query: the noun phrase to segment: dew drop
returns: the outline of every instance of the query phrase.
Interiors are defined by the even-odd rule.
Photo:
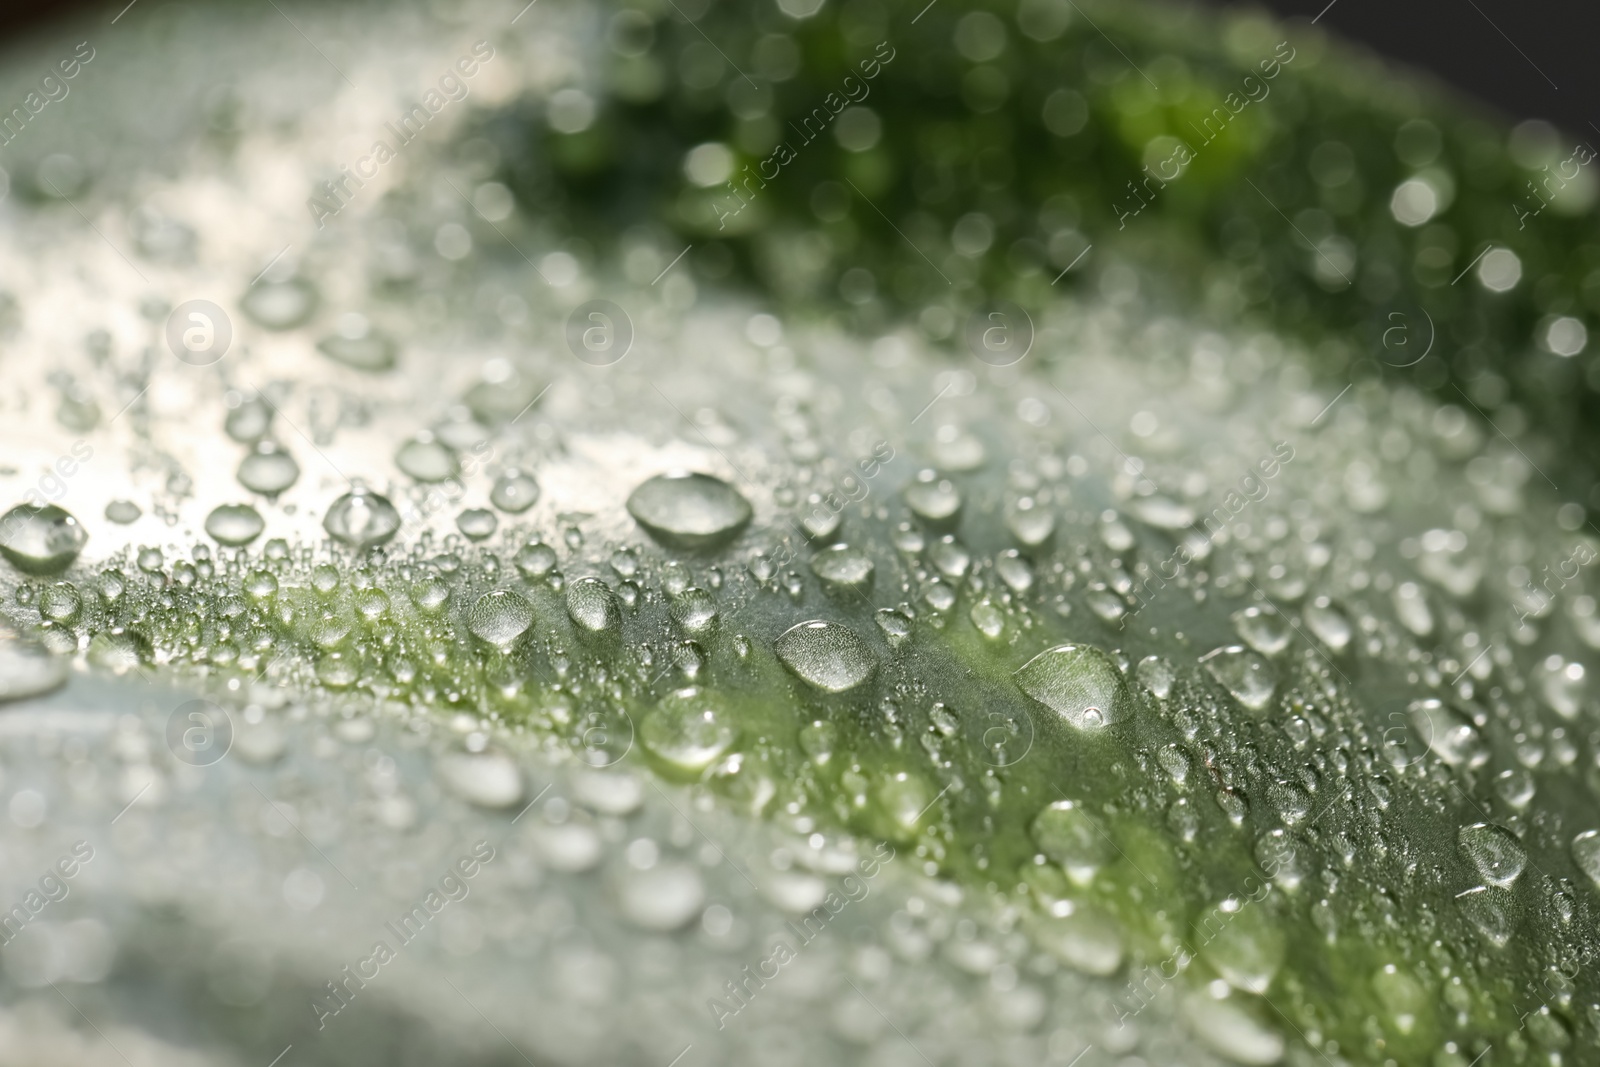
[[[526,511],[540,498],[540,488],[538,483],[530,474],[515,468],[504,471],[497,479],[490,491],[490,501],[493,506],[511,514],[520,514]]]
[[[52,504],[40,506],[23,504],[13,508],[0,518],[0,554],[20,571],[33,575],[51,575],[65,570],[77,557],[89,536],[76,518],[60,507]]]
[[[404,473],[420,482],[433,483],[444,481],[459,474],[459,465],[454,452],[430,434],[424,433],[405,442],[397,451],[395,457],[396,466]]]
[[[1572,841],[1571,850],[1574,860],[1579,867],[1600,888],[1600,830],[1588,830],[1577,835]]]
[[[1326,596],[1318,596],[1304,611],[1303,618],[1310,632],[1331,651],[1337,654],[1343,651],[1349,644],[1353,635],[1353,628],[1347,616]]]
[[[701,473],[675,472],[650,478],[632,491],[625,505],[631,516],[657,541],[669,547],[687,550],[710,549],[731,541],[753,516],[750,504],[735,488],[720,479]]]
[[[848,627],[836,623],[815,620],[801,623],[784,632],[774,643],[774,649],[781,662],[800,679],[820,690],[832,693],[841,693],[853,689],[872,677],[878,666],[876,658],[861,637]]]
[[[39,643],[22,637],[7,628],[0,628],[0,702],[12,701],[49,693],[63,685],[67,680],[70,661],[67,657],[53,655]]]
[[[276,496],[294,484],[299,477],[300,469],[291,454],[270,442],[261,442],[245,457],[237,471],[237,480],[246,488],[269,497]]]
[[[368,373],[381,373],[393,369],[397,360],[397,345],[390,336],[371,327],[365,317],[357,314],[347,314],[340,317],[339,331],[318,341],[316,347],[329,359],[350,368]]]
[[[1256,651],[1239,646],[1228,646],[1216,649],[1202,657],[1200,661],[1212,677],[1223,686],[1247,709],[1258,712],[1267,708],[1275,695],[1277,683],[1277,670]]]
[[[1231,618],[1236,631],[1249,646],[1266,655],[1276,655],[1288,646],[1292,633],[1288,620],[1270,607],[1252,605],[1234,613]]]
[[[845,544],[836,544],[818,552],[811,558],[811,568],[818,578],[829,585],[841,588],[862,588],[870,583],[874,570],[874,564],[864,551]]]
[[[1509,888],[1522,873],[1527,861],[1526,851],[1514,834],[1500,826],[1488,823],[1477,823],[1462,828],[1457,836],[1463,851],[1484,879],[1494,885]]]
[[[141,508],[131,501],[119,499],[111,501],[106,505],[105,516],[108,521],[121,525],[131,524],[139,519],[143,513]]]
[[[1060,800],[1051,804],[1036,816],[1030,827],[1030,834],[1035,844],[1044,855],[1062,868],[1073,881],[1081,885],[1089,883],[1110,858],[1110,843],[1090,816],[1071,800]]]
[[[586,631],[598,633],[617,627],[620,621],[620,610],[614,594],[600,578],[586,577],[569,584],[566,593],[566,608],[571,619]]]
[[[1106,653],[1092,646],[1064,644],[1040,653],[1021,667],[1014,676],[1023,692],[1056,712],[1065,722],[1079,729],[1094,729],[1121,721],[1132,713],[1132,701],[1121,672]]]
[[[308,281],[292,278],[284,281],[262,280],[253,285],[240,301],[241,309],[255,322],[269,330],[287,330],[301,325],[308,321],[317,303],[317,293]]]
[[[358,488],[339,497],[330,508],[323,521],[324,529],[337,540],[358,549],[367,549],[387,542],[399,531],[400,515],[389,500],[380,494]]]
[[[732,745],[737,735],[716,703],[698,687],[690,687],[670,693],[641,722],[639,732],[640,744],[650,753],[681,772],[698,774],[724,755]]]
[[[441,760],[440,771],[443,781],[454,793],[476,806],[491,809],[507,809],[521,800],[524,789],[522,771],[508,755],[491,750],[479,752],[456,751],[446,754]]]
[[[222,505],[212,510],[205,521],[204,527],[207,534],[220,544],[228,546],[238,546],[248,544],[263,532],[265,524],[261,515],[252,506],[245,504]]]
[[[700,634],[709,631],[717,622],[717,604],[711,593],[699,587],[688,587],[672,602],[671,613],[674,622],[689,634]]]
[[[494,512],[487,509],[475,508],[464,510],[457,515],[456,522],[457,529],[465,536],[473,541],[481,541],[492,535],[498,527],[498,519]]]
[[[514,558],[514,563],[519,573],[526,579],[531,581],[549,574],[553,569],[557,561],[556,553],[551,547],[541,542],[535,541],[525,544],[519,549]]]
[[[496,646],[508,646],[529,629],[533,620],[532,604],[516,593],[508,590],[495,590],[482,595],[474,605],[468,617],[468,627],[474,635]]]
[[[942,478],[934,470],[922,470],[903,493],[907,505],[920,519],[936,527],[941,527],[955,520],[962,506],[961,494],[950,480]]]

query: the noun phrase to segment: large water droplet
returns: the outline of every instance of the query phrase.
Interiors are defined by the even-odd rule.
[[[730,541],[752,518],[752,510],[748,501],[728,483],[707,474],[677,472],[651,477],[635,489],[625,504],[631,516],[657,541],[670,547],[688,550],[713,548]]]
[[[1271,607],[1252,605],[1234,613],[1231,618],[1236,631],[1245,642],[1258,651],[1268,655],[1275,655],[1288,646],[1292,633],[1288,620]]]
[[[1495,824],[1477,823],[1462,828],[1458,835],[1461,848],[1485,880],[1499,887],[1510,887],[1523,871],[1527,861],[1526,851],[1517,837],[1508,830]]]
[[[1204,1044],[1228,1059],[1243,1065],[1270,1065],[1281,1061],[1285,1050],[1285,1041],[1281,1035],[1270,1029],[1252,1015],[1244,1005],[1232,999],[1218,1000],[1204,991],[1187,994],[1182,1002],[1185,1021]]]
[[[533,621],[533,609],[528,601],[514,592],[507,590],[494,590],[480,597],[469,614],[468,627],[473,634],[494,645],[507,646],[527,631]]]
[[[1455,898],[1463,913],[1485,938],[1497,947],[1503,947],[1510,941],[1514,928],[1512,894],[1502,888],[1491,886],[1478,886],[1458,894]]]
[[[840,587],[863,587],[870,582],[874,569],[873,561],[861,550],[842,543],[822,550],[812,557],[811,568],[819,578],[830,585]]]
[[[624,917],[642,929],[663,933],[679,929],[699,915],[705,902],[705,889],[703,879],[693,867],[682,863],[656,865],[645,871],[627,871],[618,879],[617,894],[619,910]]]
[[[1216,649],[1202,657],[1200,661],[1215,680],[1226,688],[1243,706],[1252,711],[1262,711],[1270,704],[1276,692],[1277,674],[1275,668],[1256,651],[1239,646],[1229,646]]]
[[[275,496],[292,486],[298,478],[300,471],[297,463],[289,453],[271,442],[262,442],[245,457],[237,471],[237,479],[246,488],[270,497]]]
[[[539,498],[540,488],[536,480],[529,473],[513,468],[505,471],[497,478],[490,492],[490,502],[497,508],[511,514],[519,514],[528,510]]]
[[[904,499],[915,515],[936,528],[954,522],[962,506],[962,496],[952,482],[942,478],[934,470],[922,470],[904,492]]]
[[[67,657],[53,655],[37,642],[25,639],[6,628],[0,627],[0,702],[16,700],[41,695],[59,688],[67,679],[70,661]]]
[[[261,514],[248,504],[220,505],[210,513],[205,521],[205,531],[221,545],[236,546],[247,544],[262,533],[265,524]]]
[[[273,330],[287,330],[301,325],[309,319],[316,305],[317,297],[316,291],[309,282],[297,277],[282,281],[262,280],[253,285],[241,299],[240,304],[246,315],[263,327]]]
[[[572,620],[585,630],[596,633],[617,627],[620,620],[620,611],[614,594],[600,578],[585,577],[570,584],[567,589],[566,600],[567,611]]]
[[[524,787],[521,770],[509,756],[492,750],[480,752],[450,752],[441,759],[440,772],[444,783],[455,793],[474,805],[492,809],[508,808],[522,799]]]
[[[323,524],[325,530],[338,541],[359,549],[367,549],[387,542],[398,532],[401,520],[398,512],[385,496],[358,488],[337,498],[326,514]]]
[[[1202,947],[1202,954],[1228,984],[1238,989],[1257,994],[1264,994],[1285,958],[1286,942],[1283,932],[1265,909],[1249,900],[1229,898],[1203,915],[1195,923],[1196,944]]]
[[[1579,834],[1572,840],[1571,849],[1574,860],[1578,866],[1596,885],[1600,887],[1600,830],[1589,830]]]
[[[1031,837],[1041,852],[1060,867],[1078,884],[1088,884],[1095,874],[1111,858],[1111,844],[1091,817],[1071,800],[1061,800],[1051,804],[1036,817],[1030,827]]]
[[[717,622],[717,604],[711,593],[698,587],[688,587],[672,602],[671,615],[674,621],[688,633],[699,634],[710,630]]]
[[[1328,596],[1318,596],[1305,608],[1303,618],[1310,632],[1331,651],[1337,654],[1347,647],[1353,635],[1353,628],[1348,618]]]
[[[1420,740],[1444,762],[1451,766],[1479,767],[1489,759],[1489,751],[1474,724],[1456,708],[1432,698],[1413,702],[1409,707],[1411,722]]]
[[[484,540],[491,536],[498,527],[498,518],[492,510],[480,508],[468,508],[457,514],[456,523],[457,529],[470,540],[475,542]]]
[[[36,506],[24,504],[13,508],[0,518],[0,554],[19,570],[32,575],[51,575],[66,569],[80,553],[88,535],[73,515],[55,505]]]
[[[868,646],[853,630],[840,624],[814,620],[799,624],[784,632],[774,643],[775,652],[786,667],[805,682],[826,692],[841,693],[850,690],[868,680],[877,670],[877,660]]]
[[[459,471],[459,466],[455,453],[430,434],[421,434],[404,443],[395,454],[395,465],[404,473],[420,482],[429,483],[441,482],[455,476]]]
[[[1041,652],[1015,673],[1016,681],[1024,693],[1055,711],[1069,724],[1080,729],[1095,729],[1121,721],[1131,714],[1133,705],[1122,674],[1107,654],[1093,646],[1066,644]]]
[[[396,365],[397,346],[393,339],[383,332],[373,329],[363,315],[349,314],[340,317],[339,332],[319,340],[316,347],[328,358],[347,367],[369,373],[380,373],[392,369]]]
[[[684,773],[698,774],[717,760],[731,747],[738,734],[716,702],[698,687],[690,687],[670,693],[644,719],[639,728],[640,744],[653,755]]]

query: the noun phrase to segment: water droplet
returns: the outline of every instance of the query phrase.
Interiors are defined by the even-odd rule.
[[[896,609],[884,608],[875,612],[875,621],[891,642],[902,641],[910,636],[915,621],[906,613]]]
[[[1393,600],[1399,622],[1414,634],[1420,637],[1425,637],[1432,633],[1434,626],[1434,617],[1424,592],[1416,583],[1404,582],[1397,586],[1393,594]]]
[[[904,497],[908,506],[920,519],[936,527],[941,527],[955,520],[962,506],[961,494],[950,480],[941,478],[935,470],[924,470],[919,472],[915,480],[904,490]]]
[[[991,640],[997,639],[1003,634],[1006,624],[1006,617],[1003,611],[986,598],[975,604],[969,612],[969,619],[983,636]]]
[[[1255,1018],[1245,1006],[1230,999],[1218,1000],[1207,993],[1195,992],[1185,996],[1182,1002],[1183,1016],[1196,1036],[1214,1051],[1237,1063],[1245,1065],[1268,1065],[1278,1063],[1286,1050],[1284,1038]]]
[[[357,488],[339,497],[330,508],[323,521],[324,529],[337,540],[358,549],[366,549],[385,543],[393,537],[400,527],[400,515],[389,500],[380,494]]]
[[[1186,530],[1194,525],[1197,517],[1193,509],[1188,506],[1159,495],[1133,499],[1127,506],[1127,511],[1136,519],[1148,525],[1161,529],[1173,531]]]
[[[1263,995],[1286,957],[1286,940],[1283,932],[1264,908],[1254,906],[1252,901],[1231,898],[1223,901],[1195,922],[1196,944],[1203,946],[1202,954],[1228,984],[1237,989]]]
[[[105,514],[107,520],[120,525],[130,524],[138,520],[142,515],[142,509],[136,504],[130,501],[120,499],[111,501],[106,505]]]
[[[1490,753],[1474,724],[1457,709],[1436,699],[1414,701],[1408,708],[1413,727],[1419,738],[1437,757],[1450,766],[1462,766],[1473,770],[1488,761]]]
[[[1463,913],[1485,938],[1497,947],[1504,947],[1510,940],[1513,930],[1513,904],[1512,895],[1504,889],[1492,886],[1478,886],[1457,895],[1456,900]]]
[[[1055,529],[1056,521],[1055,514],[1050,508],[1040,505],[1032,497],[1023,497],[1006,515],[1007,526],[1014,538],[1025,547],[1038,547],[1050,539]]]
[[[1064,644],[1038,654],[1016,672],[1015,677],[1023,692],[1053,710],[1069,724],[1080,729],[1094,729],[1121,721],[1132,713],[1133,705],[1122,674],[1107,654],[1093,646]]]
[[[225,416],[224,430],[231,439],[243,444],[253,444],[264,436],[271,425],[274,409],[258,395],[244,399]]]
[[[474,635],[492,644],[503,647],[509,645],[529,629],[533,620],[533,609],[528,601],[514,592],[507,590],[495,590],[485,594],[474,604],[468,619],[468,627]]]
[[[1275,655],[1288,646],[1292,633],[1288,620],[1271,607],[1252,605],[1234,613],[1231,618],[1236,631],[1245,642],[1258,651],[1268,655]]]
[[[1081,885],[1089,883],[1110,858],[1111,845],[1091,816],[1070,800],[1060,800],[1051,804],[1036,816],[1030,827],[1032,839],[1042,853],[1062,868],[1073,881]]]
[[[1574,860],[1578,866],[1596,885],[1600,887],[1600,830],[1589,830],[1579,834],[1572,840],[1571,849]]]
[[[248,317],[269,330],[287,330],[301,325],[309,319],[317,303],[317,293],[309,282],[297,277],[283,281],[261,280],[251,287],[240,301],[240,305]]]
[[[622,915],[634,924],[645,930],[664,933],[680,929],[698,916],[705,903],[705,889],[703,879],[695,869],[686,863],[659,864],[643,871],[628,871],[620,877],[617,887],[618,906]]]
[[[1170,693],[1175,677],[1175,672],[1167,661],[1156,655],[1149,655],[1140,660],[1135,669],[1135,677],[1155,696],[1161,700],[1166,700]]]
[[[207,534],[220,544],[228,546],[238,546],[250,543],[263,532],[265,524],[261,515],[252,507],[246,504],[222,505],[212,510],[205,521],[204,527]]]
[[[551,572],[557,561],[556,553],[551,547],[541,542],[535,541],[526,544],[519,549],[514,559],[514,563],[521,575],[530,582]]]
[[[612,592],[600,578],[586,577],[573,582],[567,587],[566,598],[567,611],[572,620],[585,630],[597,633],[618,627],[620,620],[620,609]]]
[[[67,657],[53,655],[37,642],[26,639],[6,628],[0,627],[0,703],[46,694],[62,686],[67,680],[70,661]]]
[[[519,469],[513,468],[505,471],[497,478],[490,492],[490,501],[494,507],[511,514],[520,514],[526,511],[540,498],[540,486],[531,475]]]
[[[17,569],[30,575],[51,575],[65,570],[80,553],[89,536],[73,515],[55,505],[38,506],[23,504],[13,508],[0,518],[0,553]]]
[[[460,797],[477,806],[492,809],[506,809],[522,800],[524,789],[522,771],[508,755],[492,750],[473,753],[460,751],[448,753],[441,759],[440,774],[445,784]]]
[[[818,552],[811,558],[811,568],[818,578],[830,585],[843,588],[848,587],[860,588],[870,583],[874,569],[874,564],[864,551],[845,544],[836,544]]]
[[[995,572],[1013,593],[1022,594],[1032,587],[1035,578],[1032,564],[1015,549],[1005,549],[995,557]]]
[[[1216,649],[1202,657],[1200,661],[1213,678],[1227,689],[1247,709],[1258,712],[1267,708],[1275,695],[1277,683],[1277,670],[1256,651],[1239,646],[1228,646]]]
[[[1548,705],[1565,719],[1574,719],[1582,708],[1587,686],[1585,666],[1577,661],[1569,662],[1559,655],[1552,654],[1543,661],[1537,670],[1540,691]]]
[[[1353,628],[1348,618],[1328,596],[1318,596],[1304,611],[1304,621],[1314,636],[1335,654],[1340,653],[1348,646],[1353,634]]]
[[[686,550],[708,549],[719,546],[733,539],[752,518],[752,510],[748,501],[728,483],[706,474],[676,472],[649,478],[632,492],[625,504],[631,516],[657,541],[670,547]]]
[[[1120,926],[1112,916],[1088,905],[1076,905],[1071,913],[1061,917],[1052,916],[1040,922],[1033,930],[1042,947],[1079,972],[1097,976],[1107,976],[1116,972],[1123,959],[1125,948]]]
[[[945,535],[935,542],[929,552],[929,560],[940,574],[952,580],[961,578],[966,575],[971,563],[970,553],[952,535]]]
[[[802,680],[823,691],[835,693],[847,692],[871,678],[877,668],[877,660],[863,639],[849,628],[835,623],[813,620],[796,625],[783,633],[774,643],[775,652],[786,667]]]
[[[395,366],[397,358],[397,346],[394,340],[386,334],[372,328],[363,315],[348,314],[340,317],[340,332],[325,337],[317,342],[317,349],[333,361],[353,369],[369,373],[387,372]]]
[[[300,469],[291,454],[270,442],[262,442],[245,457],[237,472],[237,480],[246,488],[272,498],[292,486],[298,478]]]
[[[699,587],[688,587],[672,603],[671,614],[674,621],[689,634],[701,634],[711,629],[717,621],[717,604],[711,593]]]
[[[420,482],[429,483],[441,482],[459,474],[459,466],[455,453],[430,434],[424,433],[405,442],[395,454],[395,465],[404,473]]]
[[[487,509],[475,508],[464,510],[457,515],[456,522],[457,529],[465,536],[473,541],[481,541],[492,535],[498,527],[498,519],[494,512]]]
[[[724,755],[736,739],[737,733],[719,706],[701,688],[691,687],[670,693],[644,719],[639,728],[639,742],[648,752],[680,771],[697,775]]]
[[[1501,826],[1487,823],[1477,823],[1462,828],[1457,836],[1463,851],[1485,880],[1497,886],[1509,888],[1523,871],[1527,861],[1526,851],[1515,835]]]

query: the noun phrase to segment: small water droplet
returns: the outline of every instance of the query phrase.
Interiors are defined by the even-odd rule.
[[[498,519],[494,512],[487,509],[473,508],[463,510],[456,518],[457,529],[465,536],[473,541],[481,541],[492,535],[498,527]]]
[[[490,502],[497,508],[511,514],[520,514],[526,511],[540,498],[540,487],[532,475],[515,468],[505,471],[497,478],[490,492]]]
[[[395,465],[404,473],[420,482],[433,483],[444,481],[457,475],[460,469],[455,453],[432,435],[425,432],[405,442],[395,453]]]
[[[597,633],[616,628],[620,622],[620,609],[612,592],[600,578],[586,577],[570,583],[566,593],[567,612],[574,622],[586,631]]]
[[[842,588],[862,588],[870,583],[874,569],[873,561],[861,550],[845,544],[837,544],[821,550],[812,557],[811,568],[818,578],[830,585]]]
[[[940,477],[936,471],[930,469],[919,472],[915,480],[904,490],[904,497],[908,506],[919,518],[935,527],[941,527],[955,520],[963,503],[961,495],[951,481]]]
[[[1477,823],[1462,828],[1457,836],[1463,851],[1485,880],[1499,887],[1510,887],[1522,873],[1527,861],[1526,851],[1517,837],[1508,830],[1495,824]]]

